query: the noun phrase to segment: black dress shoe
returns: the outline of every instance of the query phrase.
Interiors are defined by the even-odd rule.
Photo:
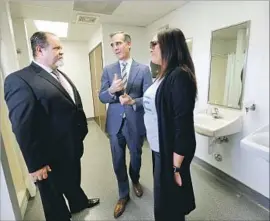
[[[88,206],[86,207],[91,208],[99,204],[100,203],[100,199],[98,198],[94,198],[92,199],[88,199]]]
[[[71,214],[79,213],[80,212],[87,208],[91,208],[99,204],[100,203],[100,199],[98,198],[94,198],[92,199],[88,199],[87,205],[81,208],[75,209],[74,208],[71,210]]]

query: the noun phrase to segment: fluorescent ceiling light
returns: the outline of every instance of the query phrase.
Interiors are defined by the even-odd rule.
[[[62,22],[45,21],[43,20],[34,20],[34,23],[39,32],[40,31],[50,32],[58,36],[58,37],[63,38],[67,37],[68,27],[68,23]]]

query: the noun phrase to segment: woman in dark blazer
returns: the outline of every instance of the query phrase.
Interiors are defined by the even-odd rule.
[[[154,205],[155,221],[180,221],[185,220],[185,216],[195,209],[195,200],[190,171],[190,165],[195,153],[196,145],[193,116],[193,112],[197,93],[197,87],[194,66],[186,43],[184,34],[178,29],[167,29],[154,37],[150,44],[151,54],[151,59],[153,63],[160,65],[161,70],[154,84],[145,93],[144,101],[145,109],[145,121],[148,139],[153,155],[154,187]],[[155,130],[153,126],[153,121],[156,113],[157,129]]]

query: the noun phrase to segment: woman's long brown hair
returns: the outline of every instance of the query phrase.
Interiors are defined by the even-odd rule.
[[[161,52],[161,56],[162,62],[160,73],[158,74],[157,78],[162,78],[171,70],[177,67],[179,67],[185,71],[189,73],[194,83],[195,88],[196,92],[196,97],[197,95],[197,84],[194,65],[187,45],[185,37],[183,33],[180,29],[174,28],[176,29],[167,29],[163,31],[158,33],[157,38]]]

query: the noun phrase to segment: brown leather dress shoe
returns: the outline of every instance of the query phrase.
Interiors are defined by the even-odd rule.
[[[118,201],[115,207],[114,212],[114,218],[117,218],[121,216],[125,210],[126,205],[130,199],[130,197],[128,196],[126,197],[118,200]]]
[[[138,182],[137,184],[133,184],[133,188],[135,193],[137,197],[141,197],[143,194],[143,190],[141,184]]]

